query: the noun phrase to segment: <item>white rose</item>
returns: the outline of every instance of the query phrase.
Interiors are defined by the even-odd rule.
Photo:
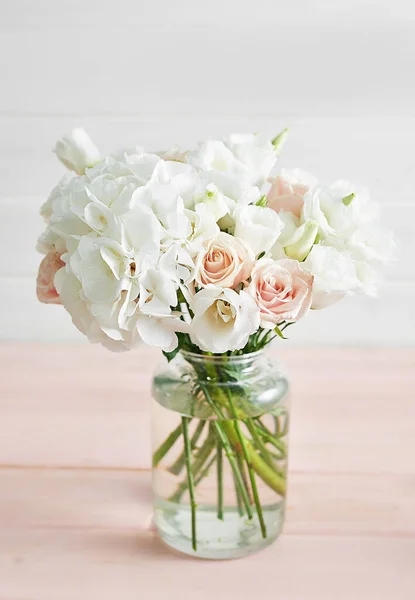
[[[239,294],[233,290],[218,288],[214,286],[207,286],[195,295],[191,306],[194,316],[191,325],[191,339],[202,350],[215,353],[221,353],[241,349],[245,346],[250,335],[258,329],[260,322],[260,312],[252,297],[242,290]]]
[[[361,285],[355,265],[349,253],[345,251],[341,252],[335,248],[318,244],[314,245],[306,260],[302,264],[303,267],[314,275],[313,294],[312,308],[317,309],[326,307],[341,299],[346,295],[355,293],[361,290]]]
[[[263,252],[268,252],[277,240],[284,226],[283,222],[277,213],[270,208],[253,205],[249,205],[236,211],[235,236],[244,240],[253,251],[256,256]]]
[[[85,131],[80,128],[75,128],[71,133],[64,136],[56,143],[54,150],[57,156],[66,167],[80,175],[84,174],[86,169],[93,166],[101,161],[101,157],[99,151]]]

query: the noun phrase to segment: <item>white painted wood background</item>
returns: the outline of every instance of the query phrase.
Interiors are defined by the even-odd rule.
[[[415,340],[415,284],[414,251],[415,195],[413,182],[415,171],[415,5],[410,2],[382,0],[305,0],[281,3],[274,0],[238,1],[151,0],[119,0],[115,3],[98,0],[0,0],[0,339],[39,340],[73,340],[81,338],[62,309],[38,304],[35,295],[35,276],[39,258],[33,247],[43,225],[36,212],[63,171],[51,151],[57,137],[77,125],[85,127],[104,153],[138,142],[152,151],[178,143],[185,148],[208,136],[224,135],[233,131],[258,131],[272,136],[286,125],[292,132],[281,159],[284,167],[300,166],[326,181],[342,177],[368,185],[383,207],[385,225],[394,229],[401,245],[399,262],[387,270],[379,299],[352,298],[322,313],[314,313],[290,332],[293,344],[413,344]]]

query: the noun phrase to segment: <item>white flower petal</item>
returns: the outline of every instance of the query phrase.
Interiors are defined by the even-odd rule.
[[[252,205],[249,205],[236,212],[235,236],[241,238],[252,250],[256,256],[263,252],[268,252],[277,240],[284,226],[284,223],[276,212],[269,208]]]
[[[56,155],[67,168],[79,174],[84,174],[87,167],[91,167],[101,160],[100,154],[98,150],[84,130],[80,128],[76,128],[69,134],[64,136],[56,143],[55,150]]]
[[[246,344],[250,335],[258,329],[260,321],[260,315],[259,310],[254,301],[246,292],[242,291],[238,294],[233,290],[217,288],[213,286],[208,286],[194,296],[192,306],[194,316],[191,326],[191,339],[201,350],[217,353],[223,353],[229,350],[235,350],[243,348]]]

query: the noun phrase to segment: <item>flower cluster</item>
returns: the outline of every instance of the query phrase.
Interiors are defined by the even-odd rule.
[[[351,293],[374,293],[377,265],[390,258],[394,240],[377,226],[378,205],[371,200],[367,190],[342,180],[328,187],[299,170],[274,172],[285,131],[271,142],[257,135],[232,135],[225,139],[204,141],[193,151],[181,153],[176,149],[161,153],[147,153],[141,148],[134,148],[103,158],[86,133],[77,129],[57,143],[55,153],[70,171],[57,185],[40,211],[48,226],[38,242],[38,249],[45,254],[38,275],[38,298],[43,302],[63,304],[77,328],[91,340],[114,350],[127,350],[142,340],[169,353],[185,342],[199,351],[218,353],[241,351],[281,331],[307,314],[310,308],[322,308]]]

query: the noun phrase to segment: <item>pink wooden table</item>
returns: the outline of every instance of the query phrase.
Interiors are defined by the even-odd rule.
[[[151,373],[159,354],[145,349],[116,356],[98,347],[0,344],[0,600],[149,600],[163,598],[233,600],[312,600],[415,600],[415,350],[279,349],[289,367],[293,383],[293,409],[288,506],[288,518],[284,534],[273,547],[246,559],[227,562],[206,562],[175,555],[160,544],[151,530],[149,395]]]

